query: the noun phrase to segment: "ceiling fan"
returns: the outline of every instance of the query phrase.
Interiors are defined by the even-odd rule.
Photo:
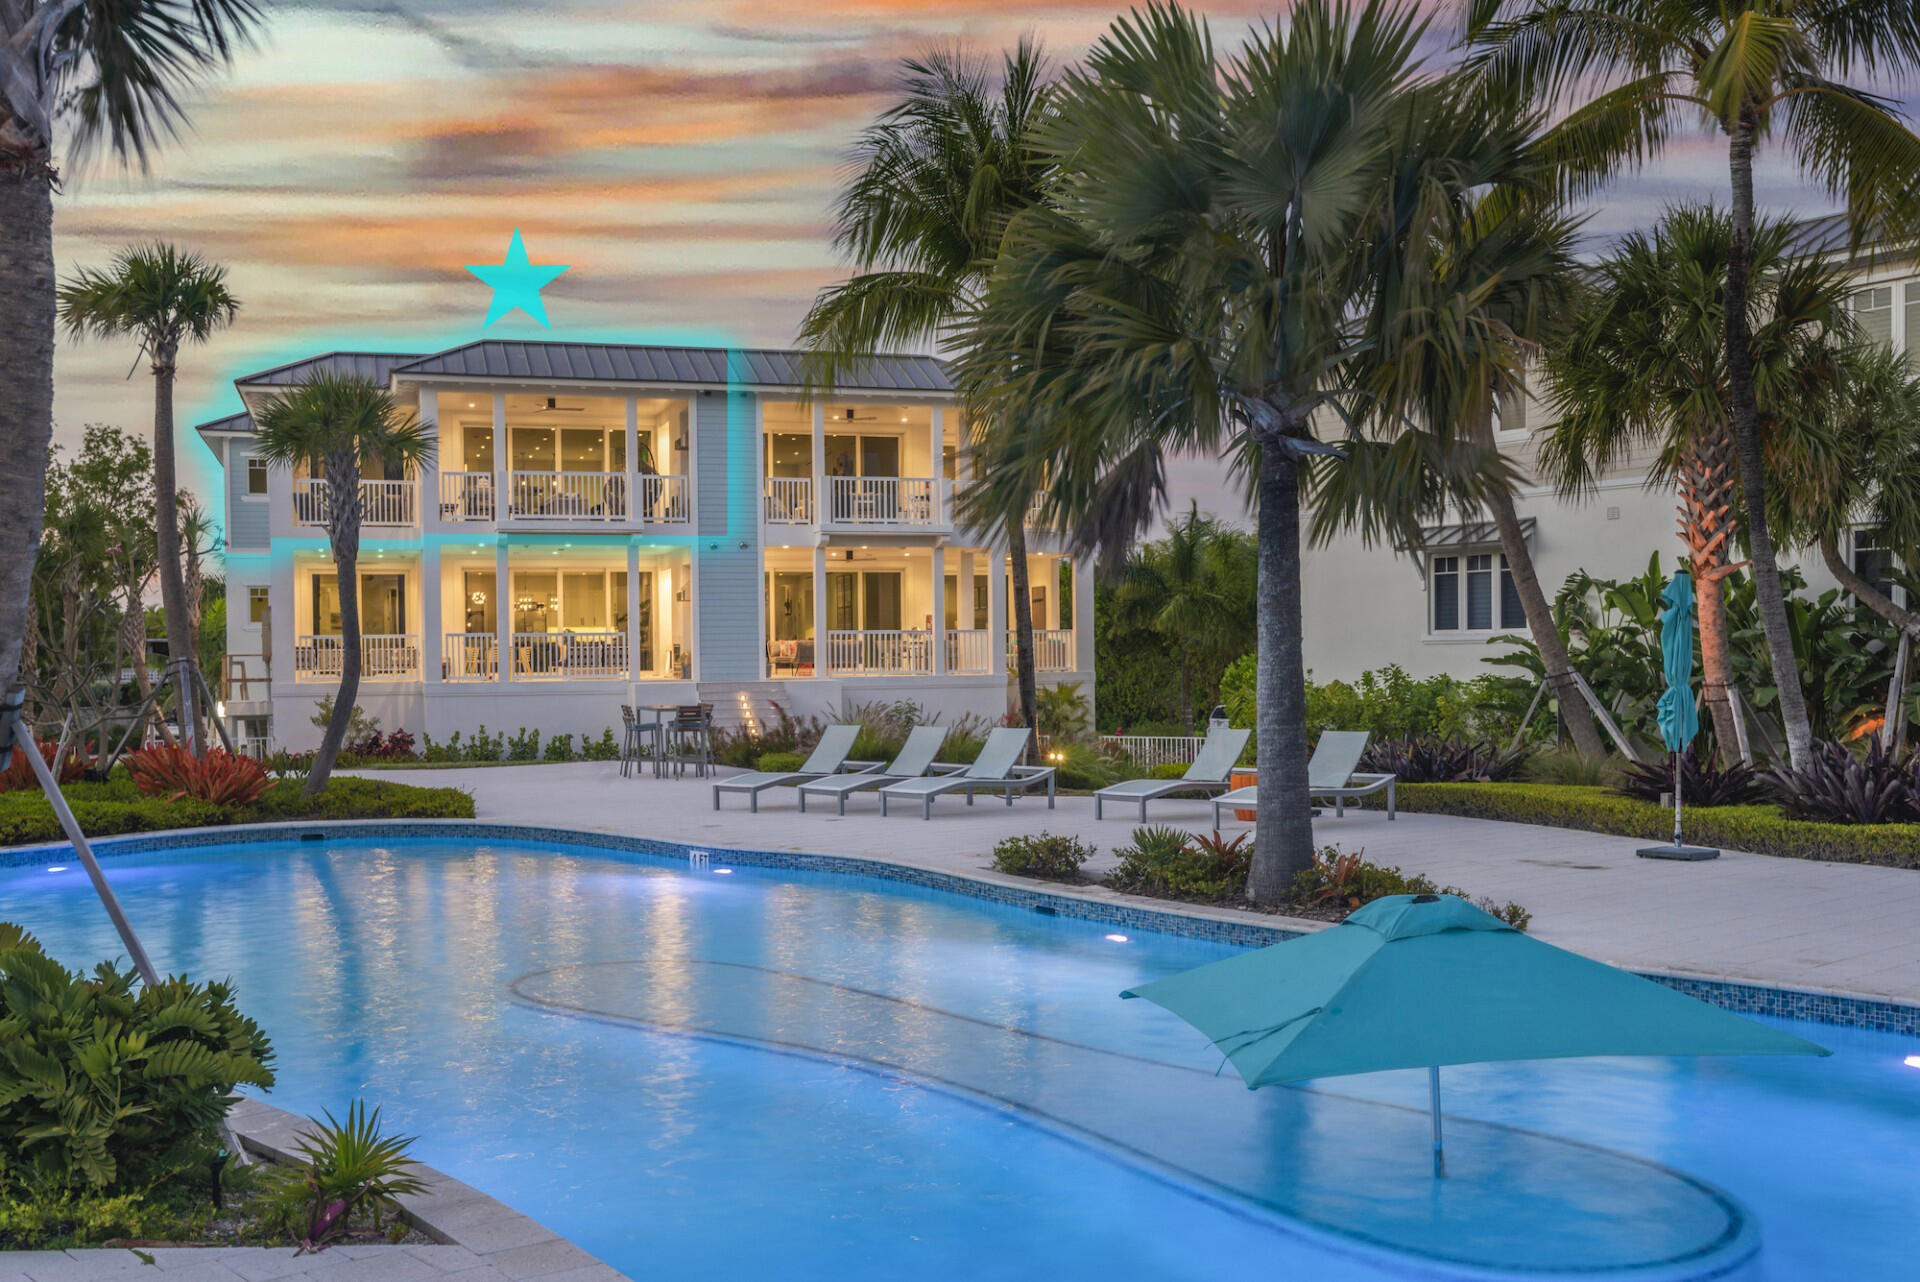
[[[879,415],[875,413],[862,414],[857,412],[856,408],[850,406],[845,409],[843,413],[836,421],[845,422],[879,422]]]
[[[564,407],[557,405],[557,398],[550,396],[545,398],[544,408],[534,411],[536,413],[549,413],[553,412],[570,413],[584,412],[584,406]]]

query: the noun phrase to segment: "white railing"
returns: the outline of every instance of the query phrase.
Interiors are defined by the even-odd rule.
[[[624,520],[627,511],[625,473],[597,472],[516,471],[511,474],[509,516],[520,519],[584,521]]]
[[[955,674],[987,674],[991,669],[991,656],[990,631],[983,629],[951,629],[946,632],[946,660],[948,672]]]
[[[828,631],[827,636],[827,668],[831,674],[905,674],[931,672],[932,633],[924,630],[863,630],[859,631]]]
[[[451,522],[491,521],[495,518],[494,477],[491,472],[441,472],[440,478],[441,519]]]
[[[828,476],[828,522],[834,524],[909,526],[930,526],[940,524],[939,482],[932,478],[866,477]]]
[[[1075,670],[1073,632],[1069,629],[1035,629],[1032,634],[1035,658],[1035,670],[1039,672],[1066,672]],[[1011,671],[1016,662],[1016,634],[1009,629],[1006,640],[1008,663]]]
[[[1035,529],[1043,528],[1045,524],[1043,510],[1047,500],[1045,491],[1035,493],[1030,501],[1024,521],[1026,528]]]
[[[267,737],[236,738],[236,746],[240,754],[264,761],[270,756],[270,744]]]
[[[359,482],[363,525],[410,526],[415,523],[415,482],[411,480],[363,480]],[[295,524],[305,526],[324,526],[328,519],[330,507],[327,482],[321,478],[295,478],[293,483],[294,513]]]
[[[1197,737],[1170,736],[1107,735],[1099,737],[1101,742],[1123,752],[1137,765],[1148,768],[1169,764],[1187,764],[1193,761],[1203,740]]]
[[[763,497],[763,515],[767,524],[811,524],[813,520],[813,489],[811,477],[769,477],[764,480]]]
[[[638,503],[636,515],[641,522],[653,524],[683,524],[690,521],[690,497],[688,479],[685,475],[641,475],[638,479]]]
[[[497,657],[498,639],[494,633],[447,633],[443,639],[443,662],[444,680],[451,682],[493,681],[497,679],[498,671]]]
[[[626,677],[628,669],[628,639],[626,633],[513,633],[513,677],[517,680],[551,680]]]
[[[408,634],[373,634],[361,636],[361,659],[362,679],[370,681],[419,679],[421,659],[419,637]],[[303,635],[295,638],[294,672],[297,680],[336,680],[340,677],[344,650],[342,639],[339,635]]]

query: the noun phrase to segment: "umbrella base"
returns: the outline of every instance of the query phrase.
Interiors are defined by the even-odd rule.
[[[1718,858],[1720,853],[1717,849],[1667,843],[1662,845],[1639,848],[1635,854],[1643,858],[1688,861],[1703,861]]]

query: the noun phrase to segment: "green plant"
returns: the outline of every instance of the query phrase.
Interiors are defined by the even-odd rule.
[[[485,724],[481,723],[465,747],[462,759],[473,762],[496,762],[502,760],[506,753],[506,738],[504,733],[489,735]]]
[[[506,739],[506,759],[510,761],[532,761],[539,760],[541,733],[537,728],[530,730],[522,727]]]
[[[0,1250],[58,1250],[69,1247],[93,1246],[112,1238],[149,1238],[154,1211],[141,1193],[102,1194],[71,1190],[49,1191],[7,1187],[0,1182]]]
[[[576,756],[573,741],[574,737],[571,733],[550,735],[540,758],[547,761],[564,762],[574,760]]]
[[[1532,915],[1519,905],[1511,902],[1503,905],[1484,897],[1476,899],[1457,887],[1439,885],[1426,875],[1403,873],[1399,868],[1374,864],[1365,860],[1362,852],[1343,853],[1337,846],[1327,846],[1318,851],[1312,864],[1295,875],[1291,895],[1297,903],[1336,910],[1341,916],[1373,900],[1394,895],[1442,894],[1465,899],[1519,930],[1526,930]]]
[[[1115,850],[1119,865],[1106,876],[1106,885],[1123,892],[1213,903],[1236,903],[1245,900],[1252,853],[1245,845],[1245,833],[1226,841],[1214,835],[1194,836],[1169,827],[1151,826],[1134,829],[1130,843]]]
[[[1188,762],[1167,762],[1148,768],[1147,777],[1153,779],[1166,780],[1183,778],[1189,768]]]
[[[792,752],[776,751],[761,754],[754,762],[754,768],[759,771],[770,773],[781,773],[798,771],[805,762],[805,757],[798,753]]]
[[[1090,723],[1090,710],[1081,683],[1076,681],[1039,688],[1036,693],[1036,716],[1038,733],[1049,737],[1056,746],[1082,739],[1088,731]]]
[[[364,741],[367,737],[381,733],[379,718],[368,716],[359,705],[355,704],[349,714],[345,734],[348,741]],[[331,692],[315,701],[316,712],[310,719],[310,723],[324,731],[331,723],[334,711],[335,696]]]
[[[424,1182],[410,1171],[415,1165],[406,1154],[415,1138],[382,1134],[378,1107],[369,1112],[363,1102],[354,1101],[342,1122],[329,1113],[294,1142],[306,1163],[288,1174],[276,1197],[300,1235],[301,1253],[320,1250],[351,1227],[355,1218],[365,1216],[377,1231],[385,1214],[400,1211],[399,1197],[424,1192]]]
[[[333,780],[319,796],[306,797],[296,780],[279,781],[249,806],[223,806],[187,798],[173,800],[143,795],[124,774],[117,772],[108,782],[72,784],[62,790],[83,829],[93,836],[194,827],[285,820],[333,818],[473,818],[472,796],[454,788],[422,788],[374,779],[342,778]],[[61,840],[64,834],[45,799],[34,792],[0,793],[0,846]]]
[[[217,805],[242,806],[253,803],[273,787],[273,781],[260,763],[251,758],[215,749],[198,759],[184,747],[159,745],[126,755],[124,762],[128,775],[143,794],[187,797]]]
[[[620,750],[613,731],[611,727],[606,727],[600,737],[588,741],[583,734],[580,754],[583,759],[593,761],[613,760],[618,758]]]
[[[993,854],[993,867],[1000,872],[1052,880],[1079,881],[1081,865],[1095,853],[1095,849],[1074,837],[1043,832],[1036,835],[1020,835],[1007,837],[996,844]]]
[[[36,940],[17,926],[0,922],[0,1149],[6,1171],[37,1189],[107,1192],[144,1188],[196,1165],[216,1146],[218,1125],[241,1085],[272,1086],[272,1047],[260,1027],[235,1008],[231,985],[176,977],[135,991],[135,976],[102,961],[89,978],[67,970],[45,955]]]
[[[1120,779],[1135,776],[1138,770],[1130,761],[1104,752],[1084,742],[1071,742],[1051,746],[1045,755],[1044,763],[1055,767],[1057,787],[1072,790],[1096,790],[1110,785]]]
[[[1542,784],[1595,787],[1614,784],[1622,778],[1623,762],[1617,757],[1596,758],[1567,747],[1538,750],[1526,759],[1519,769],[1519,776],[1529,782]]]

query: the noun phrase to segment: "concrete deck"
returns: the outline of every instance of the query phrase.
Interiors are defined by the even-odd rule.
[[[1518,902],[1533,913],[1532,933],[1545,940],[1624,967],[1920,1002],[1920,872],[1726,852],[1715,862],[1681,863],[1638,859],[1639,839],[1444,816],[1350,810],[1343,819],[1328,811],[1316,823],[1316,839],[1496,900]],[[791,790],[762,792],[760,813],[748,814],[745,799],[730,795],[716,814],[705,780],[620,777],[616,762],[388,772],[380,777],[470,790],[480,819],[545,824],[731,847],[856,855],[1004,881],[988,869],[990,849],[1001,836],[1042,830],[1078,835],[1100,847],[1088,870],[1097,873],[1112,866],[1111,848],[1129,839],[1134,814],[1095,821],[1089,797],[1062,797],[1050,813],[1043,797],[1024,797],[1009,808],[996,798],[939,800],[932,821],[921,821],[917,806],[900,808],[883,820],[872,795],[855,796],[842,819],[830,807],[800,814]],[[1205,830],[1211,819],[1205,801],[1178,799],[1151,804],[1149,822]]]

